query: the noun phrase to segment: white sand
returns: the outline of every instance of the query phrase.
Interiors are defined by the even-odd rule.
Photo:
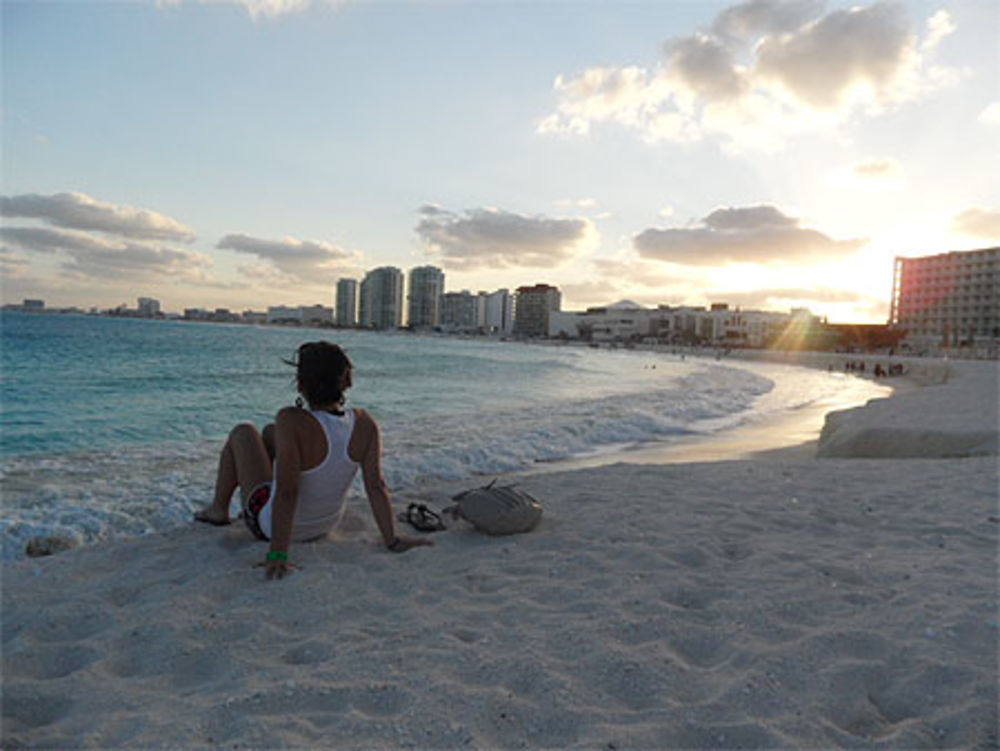
[[[486,538],[463,527],[434,535],[438,546],[395,555],[378,548],[363,503],[356,503],[337,538],[292,548],[303,569],[284,582],[267,582],[255,564],[265,552],[241,527],[188,529],[3,566],[3,747],[340,748],[995,748],[997,744],[997,534],[996,382],[971,363],[916,401],[903,394],[838,420],[844,446],[875,430],[923,424],[943,454],[974,453],[968,438],[992,427],[992,454],[948,459],[782,459],[663,465],[625,465],[528,476],[521,483],[546,503],[546,515],[536,532],[508,538]],[[956,411],[993,415],[966,425],[953,421]],[[424,495],[436,505],[454,488],[438,487]]]

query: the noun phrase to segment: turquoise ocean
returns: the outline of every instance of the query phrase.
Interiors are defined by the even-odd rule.
[[[295,397],[292,369],[283,363],[305,340],[330,339],[345,347],[355,366],[355,385],[348,395],[348,406],[366,407],[382,425],[386,479],[399,495],[419,482],[462,479],[526,469],[545,462],[715,434],[819,401],[862,402],[886,389],[856,378],[799,368],[661,353],[370,332],[268,327],[6,312],[0,315],[2,382],[0,389],[0,534],[5,559],[19,557],[28,538],[52,534],[70,536],[84,543],[163,530],[188,523],[193,511],[210,501],[217,455],[231,426],[245,420],[262,426]]]

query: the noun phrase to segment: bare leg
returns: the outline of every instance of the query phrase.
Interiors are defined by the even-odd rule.
[[[272,463],[272,465],[276,455],[275,432],[275,427],[274,423],[270,423],[262,430],[262,438],[268,455]]]
[[[272,480],[272,463],[262,436],[253,425],[244,423],[237,426],[232,430],[220,455],[214,496],[212,505],[195,514],[196,520],[219,524],[228,523],[230,501],[234,491],[238,485],[244,497],[260,484]]]

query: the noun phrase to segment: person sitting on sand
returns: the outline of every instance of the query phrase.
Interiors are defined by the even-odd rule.
[[[344,508],[346,495],[360,465],[364,484],[375,521],[388,549],[398,554],[416,546],[434,544],[427,540],[396,535],[390,495],[381,470],[381,439],[378,424],[365,410],[344,408],[344,393],[352,384],[352,364],[340,346],[322,341],[300,345],[295,361],[298,391],[308,404],[307,410],[297,398],[295,407],[283,408],[261,434],[251,423],[241,423],[232,430],[220,456],[213,503],[195,515],[195,520],[216,525],[230,524],[229,507],[234,488],[240,487],[243,520],[257,539],[271,542],[265,563],[267,578],[281,578],[293,570],[287,554],[291,542],[318,538],[328,533],[338,523]]]

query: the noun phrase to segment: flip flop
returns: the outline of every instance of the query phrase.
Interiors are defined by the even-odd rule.
[[[398,520],[407,522],[419,531],[426,532],[431,532],[445,530],[446,528],[439,514],[434,511],[423,504],[410,503],[407,508],[406,512],[398,514]]]
[[[213,519],[204,515],[203,512],[198,512],[194,514],[194,521],[207,524],[214,526],[227,526],[231,524],[233,520],[229,519],[222,521]]]

